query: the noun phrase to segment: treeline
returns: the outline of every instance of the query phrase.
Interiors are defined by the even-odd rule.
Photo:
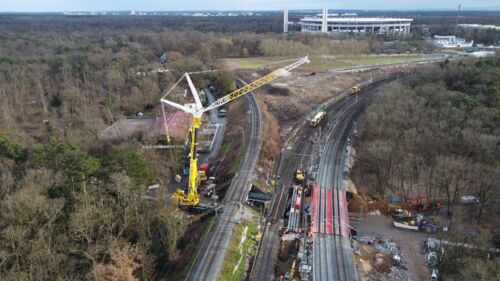
[[[70,144],[53,139],[46,145],[27,147],[18,144],[11,139],[0,134],[0,280],[106,280],[157,279],[157,267],[164,269],[170,255],[175,252],[185,226],[172,214],[174,206],[166,207],[163,200],[152,201],[143,199],[145,185],[156,182],[155,174],[139,154],[130,149],[107,145],[101,146],[96,145],[90,153]]]
[[[442,200],[449,206],[449,216],[453,211],[453,206],[461,195],[476,195],[480,201],[480,207],[473,217],[477,221],[484,219],[485,209],[500,191],[500,152],[498,148],[500,141],[500,56],[468,62],[445,62],[438,66],[427,67],[419,71],[417,75],[401,83],[394,83],[378,93],[363,118],[361,133],[357,145],[359,158],[355,170],[355,177],[358,182],[383,198],[390,194],[395,194],[405,200],[423,195]]]
[[[53,15],[4,15],[0,16],[0,30],[10,30],[23,33],[30,32],[53,32],[62,33],[66,35],[77,31],[88,30],[120,30],[124,31],[136,29],[147,30],[156,32],[169,31],[190,31],[231,33],[248,32],[263,33],[276,32],[281,33],[283,21],[282,14],[276,14],[264,13],[260,16],[240,16],[204,17],[182,16],[97,16],[75,16]]]

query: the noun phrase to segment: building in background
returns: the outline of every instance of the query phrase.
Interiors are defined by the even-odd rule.
[[[468,42],[463,38],[457,37],[453,35],[443,36],[438,35],[434,35],[433,42],[436,47],[443,48],[468,48],[473,46],[473,41]]]
[[[356,13],[330,14],[325,6],[321,14],[300,19],[301,31],[304,32],[319,32],[332,34],[339,33],[368,34],[404,36],[409,35],[411,23],[414,19],[398,18],[372,17],[359,17]]]
[[[493,25],[489,25],[473,24],[458,24],[458,27],[466,29],[487,29],[500,30],[500,26]]]

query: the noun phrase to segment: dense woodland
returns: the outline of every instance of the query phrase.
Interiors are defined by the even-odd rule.
[[[498,248],[498,224],[500,220],[500,122],[500,55],[490,58],[461,62],[444,62],[439,65],[420,69],[417,74],[401,82],[391,84],[378,93],[362,118],[360,134],[356,143],[358,159],[354,171],[354,180],[367,191],[378,198],[386,198],[393,195],[405,201],[418,196],[428,196],[443,203],[448,216],[456,227],[458,241],[471,238],[473,243],[491,247],[495,243]],[[464,248],[448,252],[442,270],[447,280],[493,280],[498,272],[499,259],[487,260],[484,253],[474,259],[466,256],[472,254]],[[458,198],[463,195],[475,195],[481,203],[469,208],[458,208]],[[480,237],[466,237],[461,235],[462,227],[480,230]]]

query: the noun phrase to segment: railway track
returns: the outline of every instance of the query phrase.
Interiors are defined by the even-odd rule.
[[[313,240],[313,280],[357,280],[356,268],[352,259],[352,250],[349,236],[350,229],[347,223],[347,215],[343,175],[345,157],[344,153],[348,137],[353,125],[353,121],[361,114],[366,93],[372,92],[377,86],[388,81],[380,81],[366,87],[363,94],[358,97],[358,104],[346,107],[334,116],[335,120],[328,134],[321,157],[317,181],[319,187],[318,222],[317,232]],[[329,202],[333,202],[333,214],[325,213],[325,203],[328,207]],[[333,233],[329,232],[330,220],[333,227]],[[347,104],[339,100],[339,104]]]
[[[343,183],[343,175],[345,155],[344,151],[346,146],[348,137],[353,125],[353,120],[357,119],[362,112],[367,94],[374,92],[378,87],[391,81],[395,80],[395,77],[378,81],[366,86],[358,96],[358,103],[348,106],[349,103],[344,100],[349,97],[345,97],[337,104],[343,104],[344,108],[335,114],[333,124],[324,145],[324,151],[321,156],[320,167],[318,174],[317,183],[320,189],[332,189],[331,198],[320,198],[326,196],[330,193],[324,192],[318,192],[320,197],[318,202],[333,202],[333,218],[330,218],[333,226],[333,233],[324,234],[326,227],[318,227],[313,242],[313,280],[358,280],[357,271],[352,258],[352,249],[350,243],[350,229],[348,225],[348,216],[345,195],[345,189]],[[320,210],[317,215],[319,216],[319,222],[328,221],[328,213],[325,219],[325,213]],[[324,247],[328,249],[326,255]],[[330,269],[334,268],[333,273]],[[333,242],[333,248],[330,247]]]
[[[224,211],[219,218],[200,248],[195,259],[193,266],[187,276],[186,280],[216,280],[222,267],[228,244],[235,224],[239,223],[239,215],[241,203],[245,200],[247,195],[250,190],[253,178],[254,168],[260,154],[261,144],[261,115],[260,110],[253,94],[249,93],[244,97],[247,99],[250,111],[251,127],[250,137],[244,161],[239,171],[232,180],[225,197],[225,206]]]
[[[288,190],[292,183],[295,171],[299,167],[306,157],[310,149],[310,141],[302,136],[307,134],[301,134],[298,140],[290,152],[282,152],[279,158],[276,170],[281,179],[277,184],[278,190],[274,194],[266,220],[268,224],[265,228],[260,245],[251,273],[250,280],[260,281],[261,280],[273,280],[275,258],[277,257],[279,241],[278,231],[280,230],[287,200]],[[310,128],[306,127],[302,131],[310,132]]]
[[[277,173],[281,178],[271,201],[270,209],[266,218],[266,224],[261,241],[251,272],[250,280],[274,280],[274,266],[278,251],[279,239],[278,233],[285,210],[289,185],[298,166],[304,160],[304,156],[311,152],[311,142],[303,136],[310,136],[315,130],[301,124],[297,131],[297,136],[293,146],[298,153],[287,155],[283,149],[277,162]],[[333,145],[324,145],[325,149],[318,165],[329,166],[325,169],[319,170],[317,178],[323,177],[330,187],[335,192],[329,193],[336,199],[331,202],[338,200],[338,190],[332,188],[336,186],[342,186],[342,170],[334,167],[340,167],[343,162],[342,154],[352,122],[340,122],[340,119],[350,119],[360,114],[360,110],[353,110],[352,106],[345,110],[346,104],[345,98],[341,98],[328,108],[328,112],[334,112],[334,114],[328,114],[320,129],[332,135],[341,124],[345,127],[341,130],[345,135],[332,137],[339,141]],[[348,238],[344,239],[321,238],[321,243],[326,246],[322,253],[323,258],[313,251],[313,264],[320,258],[324,264],[324,278],[314,280],[355,280],[355,279],[345,279],[354,276],[355,267],[349,255],[353,256],[351,251],[345,251],[346,247],[350,249],[350,242]],[[366,92],[370,92],[393,79],[374,82],[366,86],[359,97],[364,97]],[[337,163],[321,163],[325,158],[335,159]],[[338,253],[339,257],[333,257],[328,253]],[[354,101],[352,97],[348,97],[349,104]],[[316,245],[319,241],[316,236],[313,241]],[[335,223],[341,226],[342,222],[338,219]],[[348,113],[350,117],[339,118]],[[339,218],[340,210],[334,217]],[[333,187],[334,179],[339,179]],[[363,99],[359,98],[357,103],[361,103]],[[323,156],[329,153],[329,157]],[[336,266],[332,267],[334,261]],[[349,129],[344,128],[349,125]],[[337,201],[336,206],[340,205]]]
[[[270,205],[270,209],[266,218],[267,225],[264,230],[258,252],[251,271],[250,280],[258,281],[263,280],[274,280],[274,266],[278,251],[279,241],[279,237],[278,233],[281,227],[282,222],[281,220],[284,216],[287,198],[289,188],[292,183],[295,171],[309,157],[313,157],[310,155],[312,148],[311,142],[309,138],[317,129],[311,128],[304,123],[299,125],[295,139],[291,152],[283,150],[278,158],[276,170],[281,180],[277,184],[277,189],[274,194]],[[337,115],[331,115],[326,117],[328,121],[321,125],[321,130],[327,130],[334,121]],[[328,109],[334,112],[340,111],[344,104],[343,102],[336,102]]]

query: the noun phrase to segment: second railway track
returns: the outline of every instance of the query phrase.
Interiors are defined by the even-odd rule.
[[[193,266],[186,279],[195,281],[202,280],[216,280],[222,267],[228,243],[231,237],[234,226],[237,222],[237,218],[241,202],[244,200],[251,187],[252,179],[254,168],[260,154],[261,144],[261,114],[253,93],[246,96],[249,105],[251,122],[251,132],[247,150],[244,161],[237,174],[233,179],[225,197],[225,209],[210,232],[211,232],[199,250]]]

